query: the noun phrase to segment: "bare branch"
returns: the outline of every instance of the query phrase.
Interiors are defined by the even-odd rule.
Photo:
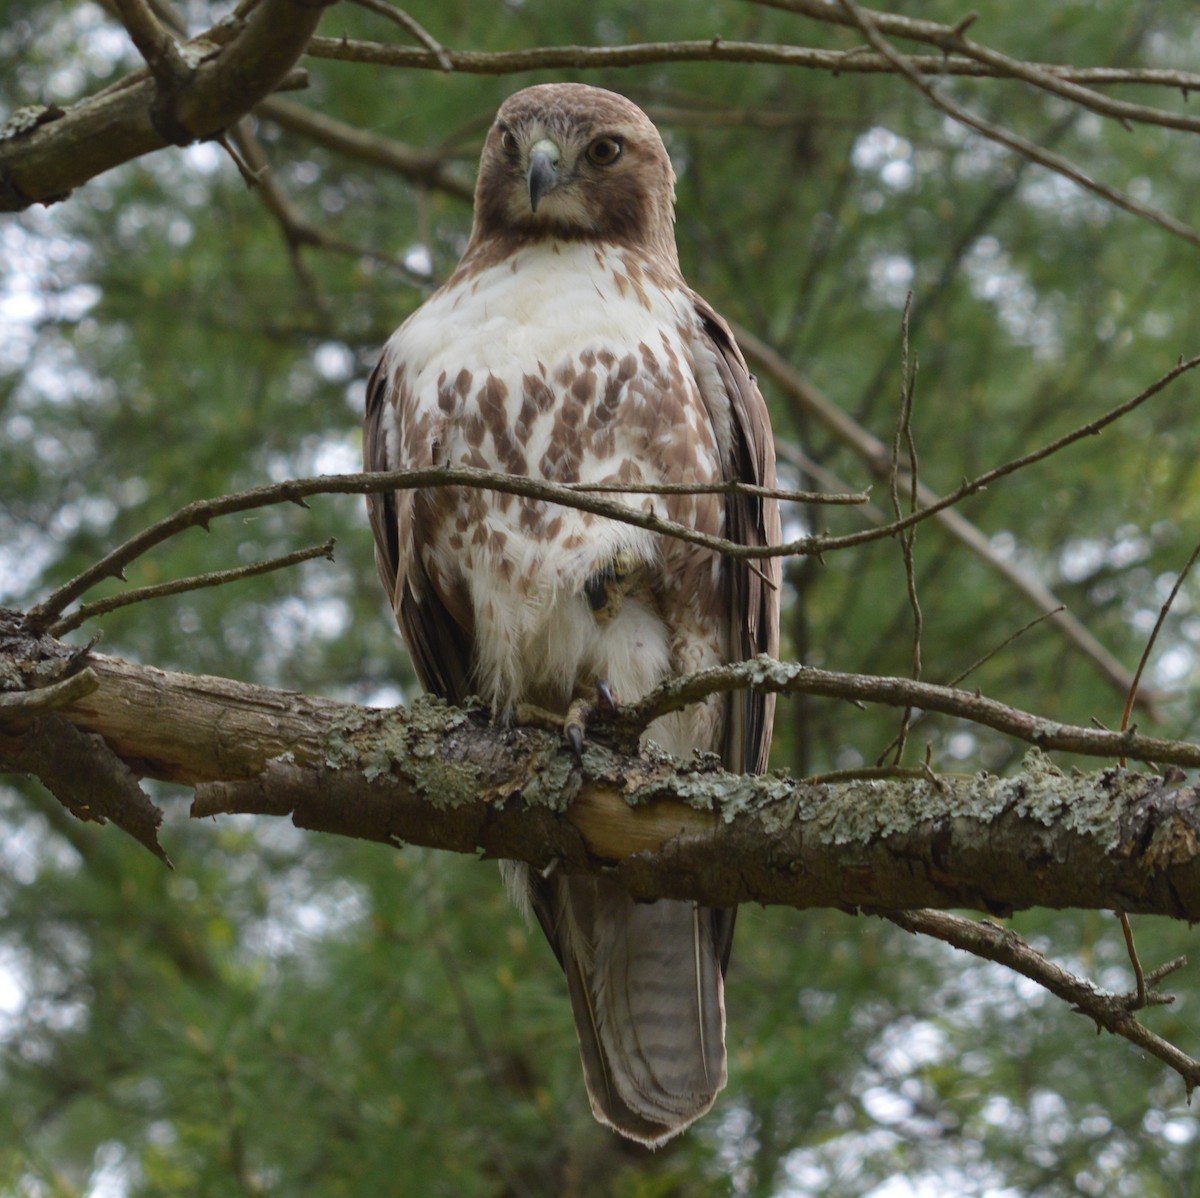
[[[172,91],[181,85],[191,71],[174,38],[160,23],[146,0],[112,0],[113,5],[136,47],[160,85]]]
[[[512,51],[489,52],[448,50],[446,55],[457,73],[499,76],[543,70],[603,70],[682,62],[762,63],[827,71],[833,74],[895,74],[896,67],[885,55],[859,51],[835,51],[790,45],[732,41],[716,37],[710,39],[638,44],[612,47],[580,46],[539,47]],[[305,53],[312,57],[409,69],[443,70],[439,57],[427,50],[359,39],[312,37]],[[1145,84],[1180,90],[1200,90],[1200,74],[1178,70],[1143,68],[1077,68],[1068,64],[1027,64],[1063,80],[1088,85]],[[967,56],[940,55],[913,56],[908,60],[917,71],[930,76],[1008,77],[1012,74]]]
[[[429,467],[415,470],[323,476],[268,485],[214,499],[195,501],[126,541],[32,609],[26,618],[31,629],[47,629],[69,604],[106,577],[123,577],[124,567],[150,549],[182,531],[198,525],[204,527],[220,516],[288,502],[304,506],[306,497],[318,494],[363,494],[444,486],[468,486],[513,494],[590,512],[706,548],[734,559],[747,560],[796,555],[817,555],[890,537],[981,490],[994,481],[1045,458],[1084,437],[1094,435],[1163,390],[1179,376],[1200,365],[1199,357],[1180,363],[1135,397],[1041,448],[963,483],[956,491],[891,524],[842,536],[805,536],[779,546],[745,545],[708,535],[645,510],[543,480],[461,467]]]
[[[1131,683],[1122,716],[1121,725],[1122,731],[1128,726],[1132,711],[1139,692],[1140,682],[1159,634],[1183,584],[1200,554],[1200,542],[1193,549],[1183,568],[1180,572],[1167,598],[1162,605],[1158,616],[1141,655]]]
[[[193,813],[246,812],[290,816],[298,826],[391,843],[403,840],[458,852],[487,854],[580,873],[606,870],[638,898],[681,897],[720,907],[748,901],[897,910],[913,907],[971,907],[996,913],[1030,905],[1100,907],[1200,919],[1200,794],[1160,778],[1111,769],[1093,775],[1063,774],[1035,752],[1016,778],[944,775],[815,786],[776,776],[740,777],[723,773],[709,756],[681,764],[649,748],[636,755],[612,752],[594,736],[578,760],[559,734],[487,722],[486,717],[422,698],[407,709],[379,711],[226,680],[162,671],[94,654],[87,659],[101,686],[53,716],[98,739],[137,773],[199,787]],[[60,642],[23,636],[12,612],[0,643],[5,672],[23,676],[72,657]],[[0,753],[12,769],[23,742],[0,738]],[[892,680],[911,693],[912,680]],[[51,741],[44,758],[55,768]]]
[[[382,0],[353,0],[354,3],[391,21],[403,28],[436,57],[442,71],[454,72],[454,64],[442,46],[408,13]]]
[[[664,519],[616,500],[605,499],[567,485],[465,467],[431,467],[415,470],[321,476],[269,485],[213,499],[194,501],[135,535],[60,588],[28,613],[29,628],[48,628],[65,607],[97,583],[109,577],[123,578],[125,566],[174,535],[196,526],[206,527],[217,517],[288,502],[306,506],[305,498],[318,494],[364,494],[442,486],[463,486],[490,489],[560,504],[601,515],[721,552],[743,557],[768,557],[784,552],[816,551],[743,546]]]
[[[609,493],[663,495],[723,494],[756,496],[812,505],[853,506],[867,504],[870,499],[870,491],[850,492],[817,492],[765,487],[736,480],[728,480],[709,484],[592,483],[575,483],[565,484],[568,490],[583,493]]]
[[[1119,78],[1122,72],[1112,72],[1078,71],[1060,65],[1023,62],[966,38],[964,23],[953,26],[857,6],[857,12],[881,34],[935,45],[949,56],[957,54],[968,57],[986,69],[987,76],[1018,79],[1128,125],[1132,122],[1151,124],[1200,133],[1200,118],[1116,100],[1096,92],[1084,84],[1100,85],[1126,81]],[[839,0],[751,0],[757,4],[848,27],[860,27],[857,18],[842,6]],[[907,62],[922,75],[971,73],[950,68],[940,72],[926,68],[923,59],[905,56]],[[1186,90],[1195,85],[1161,79],[1162,83]],[[895,60],[875,46],[895,66]]]
[[[962,488],[951,497],[940,497],[922,484],[917,488],[922,513],[932,513],[939,524],[1040,610],[1049,615],[1056,628],[1097,667],[1108,682],[1124,697],[1130,690],[1133,674],[1105,648],[1041,581],[1013,561],[996,556],[982,532],[949,506],[963,496]],[[887,478],[888,453],[886,447],[807,380],[766,342],[741,326],[733,326],[737,341],[751,362],[802,407],[804,411],[862,459],[879,478]],[[1118,408],[1110,411],[1102,420],[1082,427],[1039,452],[1043,457],[1084,436],[1092,435],[1125,413]],[[1200,364],[1200,358],[1179,364],[1171,374],[1176,377]],[[1150,397],[1144,393],[1130,402],[1134,408]],[[979,480],[965,485],[971,493],[982,488]],[[877,527],[881,534],[890,535],[895,525]],[[1143,691],[1139,697],[1145,702],[1154,699]],[[1024,462],[1020,459],[1010,464],[1014,469]],[[981,476],[983,486],[987,486],[988,476]]]
[[[395,172],[419,184],[431,187],[469,202],[473,199],[473,185],[468,179],[453,170],[440,154],[416,148],[345,123],[296,103],[272,96],[258,104],[254,111],[291,131],[310,138],[327,148],[364,162]]]
[[[137,603],[206,588],[220,586],[286,568],[319,557],[332,561],[336,539],[330,538],[324,543],[240,567],[207,573],[134,589],[90,604],[84,604],[69,616],[57,622],[48,629],[51,635],[58,637],[77,628],[89,619]]]
[[[301,252],[304,247],[313,247],[357,258],[366,258],[400,272],[415,286],[429,282],[426,278],[415,275],[403,261],[371,247],[358,245],[332,234],[309,221],[298,209],[273,173],[265,153],[248,120],[242,119],[229,134],[244,159],[243,174],[262,200],[265,207],[278,223],[292,253],[293,264],[312,300],[325,312],[329,306],[320,298],[315,280],[301,261]]]
[[[905,304],[902,323],[902,347],[900,403],[892,449],[890,477],[890,492],[894,517],[900,521],[904,515],[900,495],[901,451],[902,443],[907,453],[910,478],[908,511],[916,512],[919,489],[919,463],[911,425],[918,363],[914,357],[910,362],[909,331],[912,297],[910,291]],[[917,588],[914,552],[916,526],[910,526],[898,535],[905,573],[907,595],[913,619],[911,675],[914,680],[920,680],[922,668],[921,642],[923,627],[923,615]],[[880,765],[894,745],[896,765],[903,759],[913,710],[905,706],[897,736],[879,758]]]
[[[1130,1013],[1136,997],[1116,995],[1102,990],[1089,981],[1077,977],[1050,961],[1011,930],[987,921],[978,922],[940,911],[916,910],[886,913],[883,917],[908,931],[932,936],[972,955],[997,962],[1037,983],[1109,1032],[1127,1039],[1165,1063],[1184,1080],[1189,1099],[1200,1078],[1200,1063],[1144,1027]],[[1151,1001],[1172,1001],[1164,996],[1153,996]]]
[[[661,715],[682,709],[711,695],[748,689],[779,694],[803,693],[901,707],[910,706],[970,720],[1042,749],[1115,759],[1123,756],[1142,762],[1200,767],[1200,745],[1139,735],[1136,728],[1118,731],[1065,724],[1015,708],[973,692],[910,679],[834,672],[760,656],[748,661],[714,667],[680,678],[669,679],[636,703],[624,706],[615,725],[624,744],[631,741]]]
[[[116,85],[65,110],[46,110],[42,118],[0,131],[0,211],[19,211],[35,203],[52,203],[62,199],[76,187],[115,166],[169,145],[183,145],[221,133],[282,82],[303,50],[321,16],[323,0],[263,0],[244,15],[236,14],[178,51],[190,69],[178,86],[167,87],[147,70],[133,73]]]
[[[1063,609],[1059,608],[1052,611],[1039,614],[1028,621],[1008,636],[998,644],[975,660],[950,681],[947,685],[955,687],[1014,642],[1039,624],[1049,619]]]
[[[937,108],[953,119],[992,140],[1055,172],[1128,212],[1152,223],[1200,248],[1200,232],[1162,211],[1139,203],[1123,193],[1092,178],[1064,157],[1002,127],[977,116],[941,95],[907,59],[892,47],[865,11],[850,0],[838,0],[847,14],[852,17],[872,46],[891,61],[898,72],[911,82]]]

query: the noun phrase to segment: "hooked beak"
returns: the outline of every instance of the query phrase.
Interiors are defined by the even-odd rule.
[[[527,179],[531,209],[536,214],[541,199],[559,185],[558,165],[560,157],[559,147],[548,138],[544,138],[531,147]]]

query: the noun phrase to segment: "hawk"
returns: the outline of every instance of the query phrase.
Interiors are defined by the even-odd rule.
[[[710,486],[736,479],[770,488],[775,484],[774,449],[766,406],[725,321],[683,281],[674,238],[674,172],[659,133],[643,111],[618,94],[579,84],[549,84],[522,90],[502,104],[482,151],[470,241],[452,277],[393,334],[369,383],[363,441],[367,470],[390,470],[456,464],[564,483],[681,484],[710,490],[683,494],[621,493],[628,505],[749,546],[780,541],[778,503],[756,494],[717,494]],[[379,572],[423,686],[455,704],[479,694],[502,719],[525,703],[565,716],[581,700],[636,700],[665,678],[778,649],[778,558],[754,565],[576,509],[482,489],[445,487],[374,495],[368,499]],[[726,1080],[724,984],[736,913],[673,900],[636,905],[618,884],[602,877],[540,876],[509,862],[506,874],[517,901],[535,913],[566,974],[590,1103],[596,1118],[631,1139],[656,1147],[707,1111]],[[715,697],[652,723],[645,737],[682,758],[697,750],[718,753],[731,771],[761,772],[767,763],[773,711],[771,697],[744,694]]]

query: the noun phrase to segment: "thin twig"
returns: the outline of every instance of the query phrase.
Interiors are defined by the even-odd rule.
[[[104,578],[124,578],[124,569],[134,560],[171,537],[196,525],[206,528],[213,518],[288,502],[306,507],[306,497],[318,494],[363,494],[444,486],[460,486],[489,489],[555,503],[607,517],[720,552],[746,558],[776,556],[781,551],[765,547],[742,546],[609,499],[592,496],[563,484],[465,467],[427,467],[422,469],[321,476],[269,485],[208,500],[196,500],[138,533],[51,594],[26,615],[29,628],[48,628],[67,606]]]
[[[1055,615],[1061,608],[1042,613],[1031,619],[982,656],[978,658],[946,684],[955,687],[1014,642],[1039,624]]]
[[[435,188],[469,203],[473,197],[473,183],[447,164],[442,154],[417,148],[337,120],[326,114],[274,95],[260,102],[254,109],[255,115],[265,117],[338,153],[396,173],[420,185]]]
[[[893,536],[898,532],[958,503],[962,499],[986,489],[991,483],[1047,458],[1085,437],[1094,436],[1157,394],[1177,378],[1200,365],[1200,356],[1180,361],[1177,365],[1136,396],[1114,407],[1100,417],[1057,438],[1038,449],[964,482],[954,491],[920,508],[916,513],[887,525],[839,537],[823,537],[805,538],[802,548],[796,541],[773,552],[764,551],[750,552],[744,556],[773,556],[777,553],[817,553],[835,550]]]
[[[953,688],[959,686],[963,680],[1041,622],[1050,618],[1054,612],[1040,614],[1027,622],[949,681],[946,685]],[[910,721],[909,732],[924,720],[926,713],[922,713]],[[891,751],[897,740],[893,739],[880,756],[881,760]]]
[[[404,29],[437,58],[438,64],[444,72],[454,72],[454,64],[444,47],[408,13],[382,0],[351,0],[357,5],[384,17]]]
[[[1127,950],[1134,972],[1136,986],[1132,1009],[1143,1009],[1147,1004],[1147,989],[1146,980],[1136,948],[1130,920],[1124,911],[1117,911],[1116,914],[1120,922]]]
[[[315,495],[374,495],[381,491],[419,490],[431,486],[468,486],[557,503],[702,547],[741,561],[764,558],[816,555],[893,536],[991,484],[1109,426],[1200,364],[1200,357],[1181,362],[1136,396],[1041,448],[967,481],[955,491],[900,521],[839,537],[801,537],[782,545],[740,545],[614,501],[575,491],[557,483],[459,466],[433,466],[411,471],[321,475],[317,478],[295,479],[211,499],[198,499],[122,543],[25,614],[26,626],[33,630],[48,628],[69,604],[106,577],[124,577],[124,568],[153,547],[188,528],[208,526],[216,517],[289,502],[306,508],[305,498]]]
[[[899,72],[937,108],[953,119],[992,140],[1064,177],[1115,205],[1158,226],[1195,246],[1200,247],[1200,232],[1162,211],[1138,203],[1123,193],[1091,178],[1067,159],[1011,131],[987,121],[947,99],[888,42],[865,11],[851,0],[837,0],[853,19],[872,46],[891,61]]]
[[[890,492],[894,515],[898,521],[904,517],[899,490],[900,459],[902,440],[908,455],[910,477],[909,498],[909,513],[916,511],[919,486],[918,459],[911,424],[917,369],[916,357],[910,359],[909,326],[912,304],[912,292],[908,293],[902,319],[902,346],[900,407],[893,441]],[[898,535],[905,572],[907,597],[913,616],[913,630],[911,675],[915,681],[921,679],[921,643],[923,617],[917,589],[914,553],[916,526],[910,526]],[[912,708],[903,709],[899,730],[894,741],[894,763],[898,765],[904,754],[912,717]],[[880,759],[880,764],[893,747],[889,746]]]
[[[909,932],[929,935],[975,956],[1001,964],[1035,982],[1111,1033],[1127,1039],[1166,1064],[1183,1079],[1189,1099],[1200,1078],[1200,1062],[1141,1025],[1131,1014],[1137,996],[1111,994],[1076,976],[1046,958],[1012,930],[988,921],[975,921],[944,912],[924,910],[881,913],[883,917]],[[1146,1001],[1155,1005],[1173,1001],[1170,996],[1149,992]]]
[[[1184,581],[1200,554],[1200,542],[1193,549],[1177,578],[1166,600],[1161,607],[1156,621],[1141,655],[1127,696],[1120,727],[1123,731],[1128,725],[1139,688],[1141,679],[1156,641]]]
[[[326,542],[274,558],[262,560],[240,567],[217,571],[138,588],[82,606],[68,616],[55,622],[48,630],[54,637],[59,637],[77,628],[88,620],[115,610],[138,603],[201,589],[220,586],[286,568],[319,557],[332,561],[336,539],[330,538]]]
[[[213,499],[194,501],[134,536],[51,594],[26,615],[27,626],[35,630],[49,627],[68,605],[105,577],[123,577],[123,568],[154,546],[190,527],[203,526],[220,516],[287,502],[306,507],[305,498],[318,494],[364,494],[442,486],[462,486],[489,489],[554,503],[599,515],[706,548],[736,560],[821,554],[894,536],[902,530],[932,516],[999,479],[1043,459],[1086,436],[1094,435],[1166,388],[1181,375],[1200,365],[1200,356],[1178,364],[1136,396],[1038,450],[988,471],[900,521],[838,537],[804,536],[779,546],[744,545],[698,532],[692,528],[625,505],[542,480],[462,467],[428,467],[414,470],[322,476],[273,484]]]
[[[1087,628],[1034,573],[1022,567],[1018,558],[998,555],[983,532],[958,510],[945,509],[934,512],[938,524],[1042,612],[1057,612],[1052,618],[1056,629],[1095,665],[1105,679],[1124,697],[1131,683],[1132,673]],[[810,417],[861,458],[876,476],[886,477],[887,450],[882,443],[809,382],[772,347],[740,325],[732,326],[738,343],[757,370],[766,375]],[[923,484],[918,487],[919,500],[926,509],[940,502],[937,494]],[[877,525],[883,525],[884,516],[871,507],[863,508]],[[1149,704],[1154,698],[1142,693],[1139,701]],[[781,456],[788,456],[786,444],[780,447]]]
[[[707,494],[746,495],[814,505],[862,505],[870,502],[870,490],[855,492],[817,492],[766,487],[734,480],[707,484],[594,483],[569,483],[564,486],[571,491],[585,493],[614,493],[660,495],[696,495]]]
[[[311,303],[326,316],[330,316],[330,306],[321,293],[316,279],[303,260],[302,251],[306,246],[321,249],[357,258],[372,260],[402,273],[415,286],[427,284],[428,278],[417,275],[401,260],[371,248],[346,241],[308,221],[293,202],[270,167],[266,154],[248,120],[242,120],[230,133],[245,160],[241,173],[278,223],[291,253],[293,267]]]

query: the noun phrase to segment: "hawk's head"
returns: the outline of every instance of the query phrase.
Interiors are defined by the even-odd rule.
[[[674,174],[662,140],[652,122],[636,105],[615,93],[582,84],[548,84],[528,88],[510,97],[501,107],[484,146],[475,198],[475,238],[534,240],[545,237],[599,240],[654,249],[674,260]]]

